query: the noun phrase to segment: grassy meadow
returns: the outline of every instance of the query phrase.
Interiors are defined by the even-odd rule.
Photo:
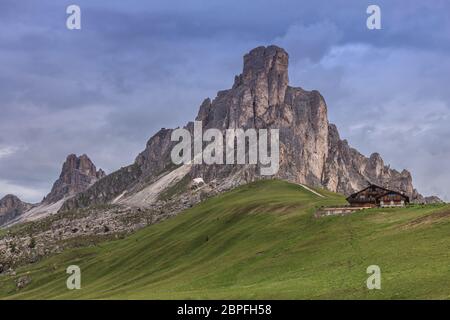
[[[208,200],[164,222],[147,227],[124,239],[104,242],[96,246],[72,249],[19,269],[16,276],[0,276],[0,299],[446,299],[450,298],[450,205],[413,206],[404,208],[366,210],[346,216],[315,218],[314,213],[321,206],[345,204],[344,196],[323,190],[315,189],[326,197],[321,198],[300,186],[277,180],[266,180],[247,185]],[[68,290],[66,286],[66,267],[77,264],[81,269],[81,290]],[[368,265],[378,265],[381,269],[381,290],[368,290],[366,285]],[[20,290],[16,288],[16,280],[25,274],[32,278],[31,284]]]

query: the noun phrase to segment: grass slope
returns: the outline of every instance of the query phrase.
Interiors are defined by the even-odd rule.
[[[253,183],[209,200],[167,221],[148,227],[125,239],[106,242],[98,246],[71,250],[44,260],[37,264],[20,269],[15,277],[0,277],[0,298],[29,299],[109,299],[113,298],[144,299],[254,299],[305,299],[356,298],[361,299],[450,298],[450,207],[445,205],[391,209],[373,209],[343,217],[314,218],[313,214],[318,206],[344,204],[344,197],[319,189],[327,198],[320,198],[300,186],[280,181],[272,180]],[[66,267],[73,264],[80,265],[82,272],[82,290],[69,291],[66,287]],[[382,289],[369,291],[366,287],[366,268],[373,264],[380,266],[382,274]],[[26,273],[33,281],[23,290],[16,290],[15,281]]]

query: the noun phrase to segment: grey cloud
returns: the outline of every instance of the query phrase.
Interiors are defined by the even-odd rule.
[[[314,24],[305,26],[300,24],[295,24],[289,27],[285,35],[276,39],[275,38],[275,43],[279,44],[283,47],[296,59],[307,59],[314,63],[318,62],[332,47],[337,44],[342,37],[342,30],[339,30],[336,25],[328,21],[325,21]]]

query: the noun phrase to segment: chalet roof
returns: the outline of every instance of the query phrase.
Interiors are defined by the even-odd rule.
[[[375,187],[383,191],[383,193],[377,196],[376,195],[376,199],[380,198],[388,194],[395,194],[399,195],[403,197],[409,201],[409,197],[407,196],[403,193],[392,190],[373,184],[369,184],[369,186],[355,193],[354,193],[347,198],[347,201],[351,200],[351,199],[356,197],[359,194],[367,190],[367,189]]]

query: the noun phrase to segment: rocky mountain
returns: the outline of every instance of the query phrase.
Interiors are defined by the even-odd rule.
[[[63,165],[59,178],[55,182],[50,192],[39,204],[32,206],[20,206],[21,210],[16,210],[17,214],[9,213],[8,219],[4,219],[0,226],[7,226],[18,223],[23,222],[36,220],[58,212],[65,201],[86,190],[106,175],[102,169],[97,170],[95,166],[88,156],[84,154],[78,157],[74,154],[70,154],[67,158]]]
[[[61,173],[59,177],[55,182],[50,193],[43,199],[42,203],[48,204],[57,202],[65,197],[69,197],[86,190],[94,183],[105,176],[105,172],[101,169],[97,170],[95,166],[86,154],[84,154],[78,157],[74,154],[70,154],[67,158],[62,167]]]
[[[405,170],[399,172],[385,165],[380,155],[376,152],[368,158],[349,146],[346,140],[341,140],[336,126],[328,122],[326,101],[318,91],[306,91],[301,88],[288,86],[288,54],[281,48],[274,46],[256,48],[245,56],[243,73],[236,78],[232,89],[219,92],[218,96],[211,102],[207,100],[201,105],[197,120],[202,120],[206,128],[278,128],[280,132],[280,169],[276,177],[293,182],[320,187],[324,187],[331,191],[350,194],[365,187],[370,182],[404,192],[414,200],[423,199],[413,187],[411,174]],[[198,166],[196,174],[208,180],[227,177],[229,172],[206,166]],[[258,174],[257,168],[247,168],[244,168],[244,175],[238,174],[248,180],[254,180]]]
[[[257,47],[244,56],[243,73],[237,76],[231,89],[220,91],[214,99],[205,99],[201,105],[196,120],[203,122],[203,129],[216,128],[224,131],[231,128],[279,129],[280,143],[280,169],[274,177],[302,184],[326,188],[331,191],[349,194],[365,187],[369,182],[407,193],[413,201],[426,201],[414,188],[411,173],[406,170],[398,171],[386,165],[378,152],[366,157],[350,146],[347,141],[340,138],[337,127],[328,121],[326,101],[317,90],[307,91],[299,87],[289,86],[288,73],[289,56],[283,49],[276,46]],[[148,141],[146,148],[136,159],[134,164],[106,177],[89,189],[66,202],[63,209],[69,209],[88,206],[95,203],[121,202],[125,204],[144,205],[154,200],[155,187],[164,177],[168,187],[181,179],[184,174],[194,178],[201,177],[207,183],[213,182],[217,189],[226,189],[261,178],[258,165],[185,165],[178,169],[170,160],[170,153],[175,143],[171,141],[172,129],[163,128]],[[190,122],[184,127],[192,133],[194,124]],[[127,203],[127,198],[134,200]]]
[[[301,88],[288,86],[288,54],[278,46],[257,47],[244,56],[244,71],[236,77],[232,88],[218,92],[214,99],[205,99],[199,109],[196,119],[203,122],[203,129],[214,128],[224,131],[231,128],[270,128],[279,129],[280,145],[280,168],[274,177],[260,176],[260,165],[218,165],[190,164],[176,165],[172,163],[170,154],[176,142],[171,141],[172,129],[163,128],[149,139],[145,148],[136,158],[134,163],[105,176],[103,171],[97,169],[87,156],[70,155],[64,163],[60,177],[42,203],[19,215],[11,222],[35,221],[24,227],[0,236],[0,260],[5,262],[5,270],[10,270],[24,263],[34,262],[46,255],[60,252],[71,245],[86,244],[119,237],[173,216],[213,195],[257,179],[278,178],[305,185],[323,187],[332,191],[350,194],[365,187],[369,182],[407,193],[415,202],[438,202],[438,197],[424,198],[414,189],[411,174],[406,170],[398,171],[386,165],[380,155],[375,153],[368,157],[361,154],[340,137],[337,127],[328,121],[326,102],[318,91],[307,91]],[[189,121],[184,127],[193,134],[195,124]],[[9,201],[8,208],[21,206]],[[11,243],[15,244],[17,250],[11,251]],[[32,241],[36,243],[35,249],[29,246]]]
[[[24,202],[20,200],[17,196],[9,194],[4,197],[0,200],[0,226],[1,226],[17,218],[30,209],[31,209],[32,205]]]
[[[421,202],[425,199],[415,190],[413,186],[411,173],[406,170],[398,171],[386,165],[381,157],[378,153],[374,153],[368,158],[349,146],[348,141],[340,139],[338,131],[335,125],[329,124],[328,155],[324,172],[324,177],[322,181],[323,186],[330,190],[340,192],[348,195],[367,186],[368,182],[406,193],[413,201]]]

